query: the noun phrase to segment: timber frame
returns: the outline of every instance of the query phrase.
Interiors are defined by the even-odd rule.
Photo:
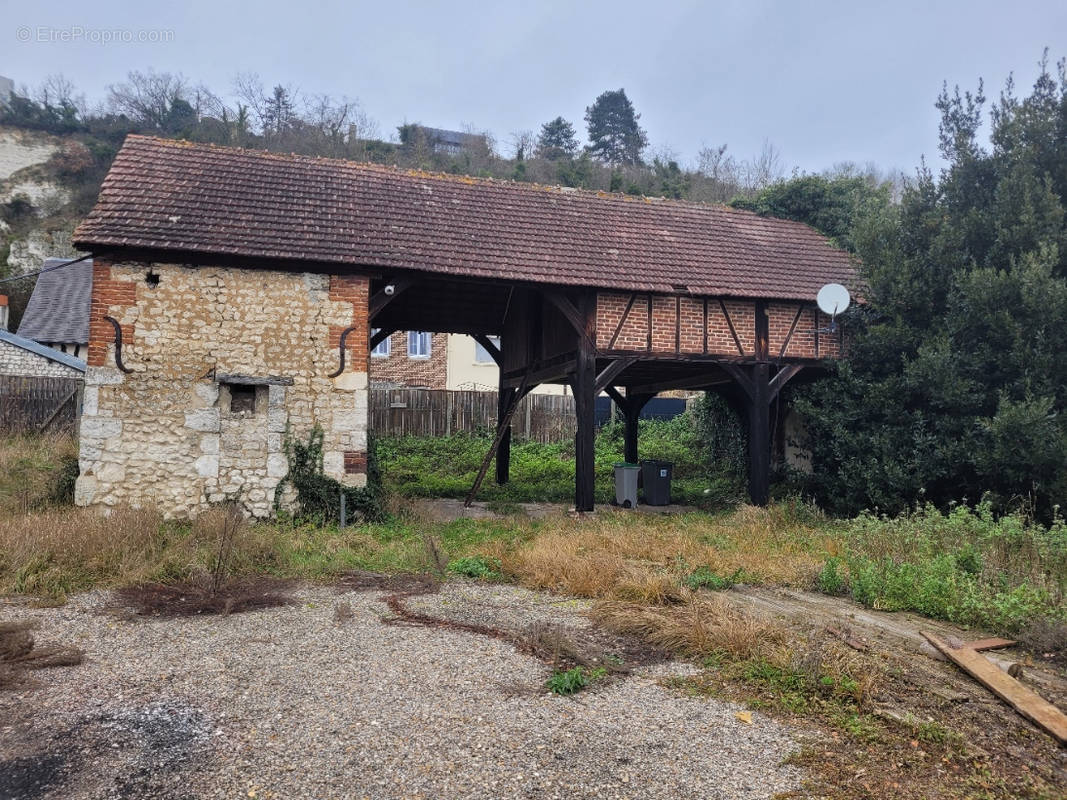
[[[370,305],[371,347],[395,330],[411,329],[472,335],[488,351],[500,368],[498,420],[505,423],[494,438],[497,483],[509,481],[510,441],[510,409],[537,384],[568,384],[574,393],[577,428],[575,446],[575,510],[585,513],[594,509],[595,398],[603,392],[612,398],[625,420],[624,459],[637,461],[638,420],[643,406],[658,393],[676,388],[720,392],[748,423],[749,496],[754,504],[765,504],[769,498],[772,416],[780,411],[775,402],[784,386],[804,370],[819,370],[825,358],[839,357],[844,344],[840,327],[833,336],[824,331],[828,320],[810,301],[614,292],[608,290],[424,275],[404,274],[373,279]],[[489,338],[500,335],[499,349]]]

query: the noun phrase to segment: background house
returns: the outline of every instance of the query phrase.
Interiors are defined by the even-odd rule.
[[[369,376],[371,388],[396,388],[401,387],[496,392],[499,384],[499,369],[490,354],[470,336],[463,334],[454,334],[402,331],[393,334],[371,350]],[[532,391],[537,394],[568,394],[567,387],[555,385],[541,385]],[[492,339],[499,345],[499,337],[493,335]]]
[[[17,335],[80,359],[86,358],[89,334],[89,319],[93,263],[91,259],[51,271],[45,271],[39,276],[18,328]],[[42,266],[43,271],[71,261],[63,258],[48,258]]]

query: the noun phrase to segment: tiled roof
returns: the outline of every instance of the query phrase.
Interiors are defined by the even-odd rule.
[[[0,342],[5,342],[83,373],[86,371],[86,362],[70,355],[38,343],[34,341],[12,333],[6,330],[0,329]]]
[[[42,343],[69,343],[86,344],[88,340],[89,316],[92,281],[92,259],[42,273],[38,278],[17,331],[18,335]],[[70,259],[48,258],[43,265],[44,270],[69,261]]]
[[[563,285],[603,287],[630,290],[813,300],[819,288],[829,282],[853,283],[855,275],[848,256],[808,226],[715,205],[656,200],[501,181],[422,173],[359,163],[229,148],[129,135],[104,182],[97,205],[75,232],[74,245],[97,254],[123,247],[188,253],[283,259]]]

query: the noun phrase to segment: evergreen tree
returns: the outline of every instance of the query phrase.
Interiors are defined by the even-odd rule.
[[[596,158],[611,165],[641,165],[641,153],[647,145],[647,136],[638,124],[639,117],[623,89],[603,92],[586,111],[585,117],[590,144],[588,150]]]
[[[861,218],[852,232],[866,282],[865,303],[853,313],[849,328],[855,332],[848,360],[839,366],[836,377],[798,391],[797,406],[806,419],[814,458],[814,488],[824,503],[840,513],[875,507],[891,512],[924,498],[942,505],[965,498],[973,503],[988,491],[1003,507],[1023,502],[1048,519],[1054,504],[1067,502],[1067,351],[1061,344],[1067,329],[1067,180],[1067,82],[1062,61],[1058,81],[1044,68],[1029,97],[1017,100],[1010,82],[992,111],[992,150],[978,142],[985,99],[980,89],[975,94],[943,91],[936,105],[941,112],[940,147],[948,163],[937,178],[924,167],[897,207],[883,207]]]
[[[574,158],[578,151],[579,145],[573,125],[560,116],[542,125],[537,141],[536,152],[539,157],[551,160],[569,159]]]
[[[290,93],[287,88],[276,84],[271,94],[266,98],[263,116],[263,127],[265,135],[282,135],[290,129],[296,120],[296,114]]]
[[[859,218],[888,209],[890,201],[890,186],[859,176],[826,177],[819,175],[805,175],[771,185],[751,198],[736,198],[729,203],[733,207],[753,211],[761,215],[794,220],[807,224],[834,240],[840,247],[855,252],[856,246],[853,237],[853,229]]]

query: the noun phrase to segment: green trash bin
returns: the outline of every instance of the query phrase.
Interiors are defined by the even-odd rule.
[[[673,467],[673,462],[650,459],[640,461],[644,492],[644,500],[647,505],[662,506],[670,504],[671,482]]]
[[[615,485],[615,504],[624,508],[635,508],[638,500],[638,477],[640,473],[640,465],[625,463],[616,463],[614,467]]]

